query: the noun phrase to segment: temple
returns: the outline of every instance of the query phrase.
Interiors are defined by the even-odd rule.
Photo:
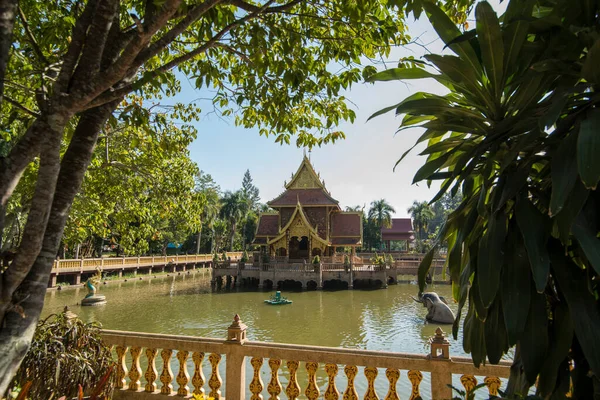
[[[411,218],[393,218],[391,226],[381,228],[381,233],[382,241],[385,245],[385,248],[388,253],[394,251],[407,252],[415,238]]]
[[[309,159],[305,155],[303,161],[289,183],[284,183],[285,191],[276,198],[267,203],[276,212],[264,213],[260,215],[254,243],[261,246],[261,251],[271,256],[284,257],[289,261],[312,259],[315,255],[324,256],[331,256],[337,247],[351,247],[354,253],[355,248],[362,246],[362,214],[358,212],[344,212],[340,209],[339,202],[333,198],[312,166]]]

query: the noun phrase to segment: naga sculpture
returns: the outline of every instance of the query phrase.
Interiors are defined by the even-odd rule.
[[[426,321],[435,322],[443,324],[453,324],[455,319],[455,315],[449,307],[445,299],[434,292],[426,292],[419,295],[419,299],[413,298],[416,301],[423,304],[423,306],[427,308],[428,312],[426,316]]]
[[[81,304],[85,306],[105,304],[106,302],[105,296],[103,295],[96,294],[98,286],[102,278],[102,271],[98,266],[96,269],[96,273],[90,277],[88,279],[85,283],[88,293],[82,301]]]

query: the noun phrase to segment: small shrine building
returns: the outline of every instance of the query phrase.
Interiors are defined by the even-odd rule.
[[[272,256],[285,257],[288,261],[311,260],[315,256],[332,256],[336,247],[352,247],[353,253],[356,247],[362,246],[362,212],[343,212],[337,200],[333,198],[306,156],[304,156],[301,164],[289,183],[284,183],[285,191],[276,198],[267,203],[275,212],[260,213],[254,244],[261,245],[261,250]]]
[[[381,233],[382,241],[385,246],[385,250],[389,253],[393,251],[407,252],[415,238],[412,222],[411,218],[393,218],[391,226],[381,228]]]

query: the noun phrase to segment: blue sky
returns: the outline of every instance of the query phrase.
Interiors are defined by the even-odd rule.
[[[432,79],[406,82],[390,82],[371,84],[358,83],[344,94],[352,103],[357,116],[355,123],[339,126],[347,135],[345,140],[313,149],[310,155],[314,167],[320,173],[333,197],[339,201],[341,206],[366,205],[367,209],[372,200],[384,198],[395,208],[397,217],[408,216],[407,209],[414,200],[429,200],[436,194],[435,187],[427,188],[426,184],[411,185],[414,174],[425,161],[425,157],[418,156],[418,147],[393,171],[394,164],[403,153],[412,146],[421,133],[419,129],[408,130],[395,134],[401,120],[390,113],[366,122],[369,116],[383,107],[391,105],[418,91],[424,91],[444,94],[444,88]],[[198,137],[190,146],[191,157],[202,170],[212,175],[223,190],[237,190],[240,186],[244,172],[249,169],[264,202],[271,200],[283,191],[283,184],[299,166],[304,150],[291,145],[281,145],[274,143],[274,137],[259,136],[258,131],[235,126],[233,118],[224,118],[203,111],[202,121],[196,123]],[[428,21],[423,17],[418,21],[413,21],[411,16],[408,22],[409,34],[427,49],[415,44],[393,50],[389,62],[412,55],[417,59],[428,52],[442,53],[443,45]],[[191,83],[184,80],[178,101],[191,101],[200,96]],[[496,9],[505,7],[492,2]]]

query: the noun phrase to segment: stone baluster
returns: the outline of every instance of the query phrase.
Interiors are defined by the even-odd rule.
[[[192,359],[194,363],[194,374],[192,378],[192,383],[194,387],[193,394],[198,395],[204,395],[205,393],[203,386],[205,382],[205,377],[202,370],[202,364],[205,354],[204,352],[193,352]]]
[[[130,352],[132,358],[131,369],[129,373],[129,377],[130,381],[127,389],[137,391],[140,387],[141,383],[139,378],[142,376],[142,372],[140,364],[141,347],[131,347]]]
[[[187,370],[187,364],[186,364],[189,353],[188,351],[181,350],[177,352],[177,358],[179,362],[179,371],[176,380],[179,386],[177,391],[177,395],[185,397],[189,395],[189,388],[187,385],[189,381],[189,374]]]
[[[486,377],[484,380],[485,385],[487,386],[488,390],[490,396],[499,396],[499,392],[498,391],[501,385],[501,381],[498,377],[492,376],[494,377]]]
[[[387,394],[384,400],[399,400],[399,397],[397,393],[396,386],[398,381],[400,377],[400,372],[398,369],[394,369],[388,368],[386,371],[386,376],[388,380],[389,384],[389,389]]]
[[[420,391],[420,382],[422,381],[423,377],[422,373],[420,371],[416,370],[410,370],[407,374],[412,386],[411,396],[410,396],[409,400],[416,400],[421,398]]]
[[[155,360],[159,349],[151,348],[147,348],[145,352],[148,363],[146,371],[144,375],[146,381],[145,390],[147,392],[153,392],[157,390],[157,386],[155,382],[158,376],[155,364]]]
[[[343,369],[347,377],[348,382],[347,383],[347,387],[345,391],[343,396],[344,400],[358,400],[358,394],[355,388],[354,380],[358,372],[358,368],[352,365],[348,365]]]
[[[160,380],[162,384],[161,389],[161,394],[171,395],[173,388],[172,383],[173,379],[173,375],[170,363],[171,357],[174,351],[170,349],[163,349],[161,352],[161,357],[163,361],[163,365],[162,372],[160,376]]]
[[[305,390],[305,394],[309,400],[315,400],[319,398],[320,392],[316,380],[316,374],[318,367],[318,363],[314,362],[306,362],[306,369],[308,373],[308,384]]]
[[[325,400],[339,400],[339,392],[336,386],[335,381],[336,376],[338,372],[338,366],[335,364],[329,363],[325,365],[325,370],[328,377],[328,385],[324,397]]]
[[[289,370],[290,375],[288,384],[286,388],[286,394],[289,400],[293,400],[297,399],[300,394],[300,388],[297,381],[297,370],[299,366],[299,361],[287,361],[286,365]]]
[[[117,360],[117,368],[116,373],[117,379],[115,387],[121,389],[125,387],[126,382],[125,378],[128,372],[125,361],[125,355],[127,351],[128,347],[116,346]]]
[[[232,323],[228,328],[226,344],[230,347],[227,351],[226,374],[227,379],[226,383],[227,385],[226,390],[228,398],[233,398],[243,400],[245,396],[246,389],[245,384],[245,356],[241,350],[241,345],[247,341],[246,331],[248,327],[241,321],[240,316],[236,314]]]
[[[249,388],[251,393],[252,393],[251,400],[263,400],[261,393],[264,387],[260,374],[260,370],[263,363],[263,359],[259,357],[253,357],[251,360],[251,364],[253,368],[253,378],[250,384]]]
[[[368,383],[366,394],[365,392],[364,400],[379,400],[374,385],[376,377],[378,373],[377,368],[371,367],[366,367],[364,370],[365,377],[367,378],[367,385]]]
[[[271,369],[271,379],[268,385],[267,390],[270,396],[268,400],[280,400],[279,395],[282,391],[282,387],[278,377],[278,371],[281,365],[281,360],[277,359],[269,359],[269,365]]]
[[[436,362],[433,365],[434,367],[431,373],[431,386],[432,398],[452,398],[452,389],[448,386],[452,384],[452,374],[448,364],[451,360],[449,352],[449,341],[445,338],[445,334],[439,326],[435,332],[435,336],[429,339],[430,349],[429,359]]]
[[[209,396],[215,399],[221,399],[221,393],[220,389],[222,385],[222,380],[220,376],[218,367],[222,357],[221,354],[211,353],[209,357],[209,361],[212,369],[210,378],[208,382],[209,387],[211,390]]]
[[[474,375],[466,374],[461,376],[460,380],[466,392],[466,396],[468,397],[472,393],[476,386],[477,386],[478,382]]]

